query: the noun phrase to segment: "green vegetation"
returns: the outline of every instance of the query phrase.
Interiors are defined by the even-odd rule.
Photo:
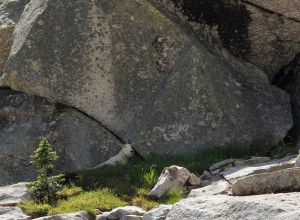
[[[249,156],[252,149],[247,150],[235,147],[218,147],[208,149],[197,154],[172,156],[162,156],[154,154],[145,160],[135,158],[127,165],[106,166],[96,169],[80,170],[66,177],[68,184],[55,194],[58,199],[57,203],[54,203],[49,206],[45,206],[31,202],[22,203],[18,206],[23,208],[28,215],[41,215],[73,212],[85,210],[94,215],[96,210],[105,211],[109,210],[115,207],[127,205],[136,205],[148,210],[159,204],[172,204],[177,202],[187,193],[185,189],[181,191],[174,189],[170,190],[168,194],[160,199],[149,198],[147,194],[155,184],[159,175],[166,166],[176,165],[185,167],[196,174],[200,174],[206,169],[214,163],[230,158],[237,158]]]
[[[64,175],[52,176],[49,175],[50,170],[53,168],[53,164],[58,158],[55,151],[52,151],[49,143],[46,138],[43,138],[40,143],[37,149],[35,150],[30,162],[36,166],[38,174],[37,180],[28,184],[32,195],[35,202],[39,203],[50,204],[54,204],[57,199],[56,193],[62,188],[62,184],[64,181]]]

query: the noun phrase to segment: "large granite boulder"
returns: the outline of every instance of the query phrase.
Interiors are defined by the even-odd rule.
[[[236,56],[248,61],[254,64],[263,70],[270,78],[278,72],[281,67],[289,62],[292,58],[300,49],[300,2],[297,0],[247,0],[239,1],[217,0],[212,1],[208,0],[150,0],[168,14],[191,28],[201,41],[210,42],[210,45],[218,46],[220,48],[225,48]]]
[[[0,1],[0,43],[1,41],[0,48],[0,73],[2,76],[4,65],[5,63],[8,58],[10,50],[12,40],[12,36],[15,26],[19,19],[23,11],[25,6],[30,0],[2,0],[4,1]]]
[[[77,108],[94,118],[123,140],[131,139],[135,144],[135,148],[144,156],[153,151],[172,154],[187,152],[195,152],[206,147],[234,144],[244,146],[255,144],[265,147],[272,146],[284,137],[292,125],[292,120],[288,94],[268,84],[267,77],[260,71],[249,64],[243,64],[224,51],[220,53],[214,53],[200,45],[199,41],[157,10],[152,4],[145,0],[133,1],[129,0],[119,1],[102,0],[88,1],[32,0],[28,5],[14,33],[13,44],[2,81],[6,85],[16,90],[53,99],[57,101]]]
[[[300,127],[300,99],[299,101],[300,93],[299,89],[300,83],[300,51],[293,59],[278,72],[278,74],[273,77],[273,79],[272,83],[283,89],[288,93],[290,94],[291,106],[292,107],[293,119],[294,122],[293,127],[289,132],[288,135],[287,142],[292,145],[299,148],[300,146],[300,135],[299,131]]]
[[[114,154],[119,150],[118,146],[119,142],[112,134],[96,122],[85,115],[72,108],[60,104],[56,104],[43,98],[31,96],[18,92],[0,89],[0,94],[0,157],[0,185],[4,185],[13,182],[32,180],[36,175],[31,164],[29,164],[29,157],[37,147],[39,142],[42,137],[47,137],[51,145],[57,152],[60,157],[57,162],[55,172],[72,171],[77,169],[93,167],[102,162]]]

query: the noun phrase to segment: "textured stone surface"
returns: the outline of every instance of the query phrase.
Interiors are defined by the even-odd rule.
[[[213,1],[201,0],[191,0],[187,1],[177,0],[152,0],[152,2],[160,7],[167,15],[171,12],[170,16],[174,16],[188,26],[196,33],[200,41],[208,42],[214,46],[218,44],[220,49],[225,48],[238,57],[240,57],[258,66],[271,77],[272,75],[276,74],[283,65],[287,64],[300,49],[300,41],[299,37],[300,31],[300,4],[298,0],[276,0],[272,1],[266,0],[247,0],[237,1],[217,0]]]
[[[300,218],[299,201],[300,197],[300,193],[289,193],[285,194],[275,194],[239,197],[223,195],[207,196],[202,196],[194,198],[189,198],[176,203],[168,214],[167,220],[212,220],[210,219],[219,220],[230,220],[234,219],[261,220],[265,219],[280,220],[287,219],[292,220],[296,220]]]
[[[32,218],[29,216],[25,215],[21,209],[17,207],[1,207],[0,205],[0,219],[3,220],[29,220]]]
[[[85,212],[78,212],[74,213],[66,214],[61,214],[50,216],[38,218],[35,219],[38,220],[94,220],[94,217]]]
[[[282,192],[300,191],[300,168],[294,168],[290,169],[281,170],[274,172],[259,174],[252,175],[245,177],[241,178],[235,182],[232,186],[232,194],[236,196],[243,196],[261,194],[266,194]]]
[[[201,184],[201,180],[202,179],[198,178],[198,176],[193,173],[191,173],[188,179],[188,183],[193,186],[198,186]]]
[[[29,1],[30,0],[2,0],[4,1],[0,1],[0,43],[1,41],[0,48],[0,75],[2,75],[4,66],[5,63],[8,58],[10,50],[12,38],[12,34],[14,30],[15,25],[18,21],[23,11],[25,6]]]
[[[146,0],[137,1],[125,0],[120,2],[107,0],[90,1],[80,0],[75,2],[55,0],[33,0],[28,6],[16,29],[11,54],[5,68],[3,83],[13,89],[53,99],[64,104],[76,107],[100,122],[123,140],[131,139],[135,144],[136,150],[145,156],[154,151],[164,154],[178,154],[189,151],[191,153],[210,146],[218,146],[234,144],[247,147],[254,143],[263,147],[273,146],[286,135],[292,124],[289,102],[289,97],[280,90],[269,85],[266,75],[251,65],[242,64],[224,51],[220,54],[211,52],[200,45],[198,41],[189,35],[161,13]]]
[[[169,212],[172,208],[174,206],[170,205],[160,205],[156,207],[145,213],[144,212],[143,219],[144,220],[165,220]]]
[[[229,190],[231,185],[226,181],[225,180],[221,180],[201,188],[195,189],[190,192],[188,196],[191,197],[205,196],[209,196],[221,194],[227,194]]]
[[[22,183],[20,183],[12,185],[1,187],[0,188],[0,206],[9,206],[7,205],[13,206],[22,201],[26,201],[29,200],[30,194],[29,195],[29,190],[26,185],[28,183],[24,182]]]
[[[31,96],[18,92],[1,89],[0,92],[0,157],[0,185],[15,182],[31,180],[36,175],[33,171],[33,166],[29,164],[29,157],[37,147],[39,142],[42,137],[47,137],[51,145],[57,152],[60,157],[56,164],[56,172],[69,171],[73,171],[77,169],[93,167],[115,154],[119,149],[118,145],[119,141],[104,128],[96,122],[85,115],[72,108],[67,107],[60,104],[56,104],[39,97]]]
[[[107,219],[112,220],[119,219],[123,217],[123,216],[130,215],[142,215],[146,212],[143,209],[135,206],[126,206],[122,207],[119,207],[112,210],[106,217]]]
[[[171,188],[175,188],[178,190],[182,190],[183,187],[188,179],[190,175],[190,173],[186,168],[173,165],[172,166],[164,168],[164,169],[161,174],[157,181],[156,185],[153,188],[148,194],[148,196],[154,196],[158,198],[159,198],[166,194]]]
[[[126,215],[121,218],[119,219],[122,220],[143,220],[143,216],[131,215]]]

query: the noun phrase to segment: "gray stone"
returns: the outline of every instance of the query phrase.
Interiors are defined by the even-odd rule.
[[[119,207],[112,210],[106,217],[107,219],[112,220],[119,219],[123,217],[123,216],[130,215],[142,215],[146,212],[143,209],[135,206],[127,206],[123,207]]]
[[[169,213],[166,219],[169,220],[212,220],[210,219],[219,220],[246,219],[249,220],[261,220],[265,219],[280,220],[287,219],[292,220],[296,220],[300,218],[299,201],[300,197],[300,193],[286,193],[284,194],[271,194],[251,196],[239,197],[223,195],[207,196],[201,196],[194,198],[189,198],[181,201],[175,204]]]
[[[80,0],[75,2],[56,0],[32,0],[24,12],[15,32],[10,56],[5,66],[5,72],[2,80],[5,85],[17,90],[51,99],[79,109],[94,118],[123,140],[131,139],[135,144],[135,148],[143,157],[154,151],[163,154],[179,154],[185,152],[197,152],[209,146],[221,146],[233,144],[247,147],[254,144],[264,147],[274,146],[284,137],[292,125],[292,119],[288,95],[276,87],[270,86],[264,73],[247,63],[243,64],[225,51],[220,53],[209,50],[164,15],[149,2],[144,0],[135,1],[129,0],[120,1],[100,0],[92,1]]]
[[[300,151],[299,149],[299,154],[296,159],[295,162],[294,167],[300,167]]]
[[[269,162],[272,160],[268,157],[253,157],[245,161],[247,165],[248,164],[253,164],[264,163]]]
[[[186,168],[177,166],[176,165],[172,165],[172,166],[164,168],[164,169],[161,174],[157,181],[156,185],[153,188],[148,194],[148,196],[154,196],[158,198],[159,198],[166,194],[170,189],[175,188],[178,190],[182,190],[183,187],[188,179],[190,175],[190,173]]]
[[[64,106],[39,97],[31,96],[22,93],[4,89],[0,89],[0,177],[0,185],[5,185],[13,182],[28,181],[33,179],[36,175],[32,164],[29,164],[30,157],[38,146],[39,142],[42,137],[47,137],[51,145],[57,152],[60,157],[55,165],[54,173],[69,172],[85,168],[93,167],[115,154],[119,150],[118,146],[120,142],[108,131],[98,123],[75,109]]]
[[[175,0],[161,0],[163,1],[150,0],[169,16],[175,16],[193,31],[198,37],[200,41],[223,50],[226,48],[229,52],[254,64],[263,70],[270,78],[278,72],[280,68],[288,63],[296,53],[300,51],[300,41],[299,37],[300,33],[300,4],[298,0],[273,0],[275,1],[262,0],[228,1],[226,0],[204,1],[199,5],[197,0],[191,0],[187,2]]]
[[[165,220],[169,212],[172,208],[174,206],[170,205],[160,205],[156,207],[145,213],[144,212],[143,219],[144,220]]]
[[[22,201],[26,201],[29,200],[30,196],[29,190],[27,186],[25,185],[28,183],[24,182],[22,183],[20,183],[12,185],[1,187],[0,188],[0,206],[13,206]]]
[[[265,173],[252,175],[241,178],[235,182],[232,186],[232,194],[236,196],[243,196],[261,194],[266,194],[282,192],[300,191],[300,168],[294,168],[292,169],[280,170],[275,172]]]
[[[29,216],[25,215],[21,209],[17,207],[1,207],[0,205],[0,219],[3,220],[29,220],[32,218]]]
[[[231,159],[233,158],[225,160],[224,160],[214,164],[213,165],[209,167],[210,172],[211,171],[219,169],[223,167],[234,163],[235,159]]]
[[[188,196],[189,197],[207,196],[222,194],[226,194],[229,192],[231,184],[224,180],[220,180],[220,181],[215,182],[210,185],[200,188],[191,190],[191,191]]]
[[[44,217],[38,218],[35,219],[38,220],[94,220],[94,217],[85,212],[77,212],[75,213],[63,214],[59,214],[51,216]]]

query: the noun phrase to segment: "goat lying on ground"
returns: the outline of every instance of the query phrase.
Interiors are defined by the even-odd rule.
[[[122,148],[120,152],[116,155],[108,160],[104,162],[99,165],[98,165],[94,168],[98,168],[101,167],[105,165],[116,165],[118,163],[122,164],[126,164],[128,161],[128,159],[134,155],[134,151],[131,146],[131,144],[125,144],[121,146]]]

